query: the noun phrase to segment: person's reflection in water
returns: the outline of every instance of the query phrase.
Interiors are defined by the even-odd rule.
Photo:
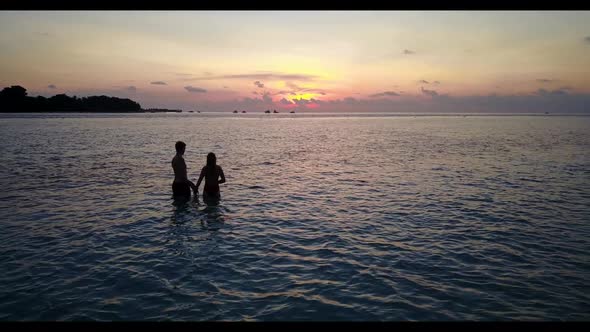
[[[177,223],[182,223],[187,221],[191,219],[191,216],[194,216],[194,208],[198,208],[198,201],[195,201],[195,199],[191,200],[190,197],[182,196],[174,196],[172,204],[174,208],[173,209],[173,214],[171,217],[172,222]]]
[[[192,203],[196,208],[198,215],[203,227],[212,230],[217,230],[225,222],[224,209],[220,203],[219,195],[214,197],[206,196],[203,201],[204,207],[201,203],[197,195],[195,195]]]
[[[196,197],[198,194],[198,189],[204,177],[205,179],[205,183],[203,191],[203,201],[209,206],[213,206],[218,205],[221,198],[219,185],[226,182],[223,170],[220,166],[216,164],[216,157],[214,153],[210,152],[207,156],[207,161],[206,166],[203,167],[196,185],[193,189]]]

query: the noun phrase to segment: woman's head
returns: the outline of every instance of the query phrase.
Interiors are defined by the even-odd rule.
[[[213,152],[209,152],[207,156],[207,166],[210,166],[212,168],[216,166],[216,157],[214,153]]]

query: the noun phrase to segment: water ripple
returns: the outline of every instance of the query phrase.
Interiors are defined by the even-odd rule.
[[[590,306],[590,234],[588,204],[590,196],[590,119],[586,117],[315,117],[240,117],[149,115],[29,115],[0,117],[0,145],[4,155],[0,168],[0,244],[0,320],[540,320],[587,320]],[[208,152],[215,151],[228,179],[219,206],[208,206],[200,200],[173,202],[170,197],[171,161],[179,131],[187,146],[186,158],[191,180],[196,178]]]

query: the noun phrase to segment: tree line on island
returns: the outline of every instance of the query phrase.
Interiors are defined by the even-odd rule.
[[[71,97],[64,94],[58,94],[48,98],[41,96],[33,97],[27,95],[27,91],[24,87],[16,85],[17,86],[6,87],[0,91],[0,112],[4,113],[13,112],[126,112],[131,113],[154,112],[181,112],[181,110],[157,109],[143,109],[139,103],[127,98],[110,97],[105,95],[84,97],[79,98],[76,96]]]
[[[165,109],[157,108],[143,109],[139,103],[127,98],[110,97],[105,95],[84,97],[79,98],[76,96],[71,97],[65,94],[58,94],[48,98],[41,96],[28,96],[27,90],[23,87],[18,85],[3,88],[0,92],[0,113],[41,112],[101,112],[105,113],[120,112],[127,113],[182,112],[182,110],[176,109]],[[271,113],[269,109],[263,113]],[[279,113],[276,109],[272,113]],[[238,110],[234,110],[233,113],[238,113]],[[296,113],[293,109],[290,113]],[[245,110],[240,113],[246,113]]]

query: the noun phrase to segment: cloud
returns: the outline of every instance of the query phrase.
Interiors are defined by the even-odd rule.
[[[186,73],[173,73],[177,76],[181,76],[184,77],[189,76],[193,76],[192,74]]]
[[[184,89],[185,89],[189,92],[194,93],[206,93],[207,91],[207,90],[202,88],[190,86],[185,86]]]
[[[279,102],[280,104],[285,105],[291,105],[294,104],[290,101],[284,98],[282,98]]]
[[[298,106],[300,107],[311,108],[313,109],[318,107],[319,105],[323,104],[323,101],[316,99],[313,98],[309,99],[305,99],[301,98],[299,99],[293,99],[293,103]]]
[[[138,89],[134,86],[129,86],[124,89],[131,92],[136,92],[137,90]]]
[[[357,99],[356,99],[352,97],[347,97],[343,99],[344,103],[349,104],[353,104],[357,103]]]
[[[394,96],[400,96],[400,94],[392,91],[385,91],[385,92],[369,95],[369,97],[377,97]]]
[[[52,89],[56,89],[57,87],[53,84],[51,84],[47,86],[47,88]]]
[[[555,79],[550,79],[543,78],[535,80],[538,82],[545,83],[549,83],[559,81]]]
[[[414,51],[410,51],[412,50],[405,49],[402,53],[406,55],[411,55],[417,53]]]
[[[307,88],[301,87],[296,84],[292,82],[286,82],[285,85],[292,89],[287,91],[283,90],[276,93],[277,94],[288,94],[295,95],[298,93],[314,93],[322,95],[326,95],[326,94],[325,90],[316,88]]]
[[[433,99],[423,99],[411,97],[383,99],[356,99],[351,97],[321,102],[319,110],[329,112],[361,112],[365,111],[376,112],[406,112],[410,110],[417,113],[437,112],[444,113],[466,112],[473,113],[518,113],[529,112],[540,113],[544,112],[559,113],[590,113],[587,106],[590,102],[590,94],[565,94],[561,91],[535,91],[531,94],[525,95],[499,95],[495,94],[489,95],[460,96],[456,97],[439,94]]]
[[[435,90],[431,90],[425,89],[422,87],[421,88],[421,92],[424,94],[429,95],[433,97],[439,96],[439,95]]]
[[[262,81],[262,80],[271,81],[281,80],[288,81],[292,80],[297,81],[312,81],[318,78],[318,75],[295,74],[271,73],[264,73],[242,74],[225,75],[217,76],[211,76],[191,78],[183,79],[187,81],[198,80],[208,80],[231,79],[246,79]]]
[[[438,81],[434,81],[433,84],[439,85],[441,83]]]
[[[167,83],[162,81],[154,81],[149,84],[156,85],[167,85]]]
[[[303,89],[296,84],[292,82],[286,82],[285,85],[290,88],[294,90],[300,90]]]
[[[273,101],[270,93],[269,92],[265,92],[263,95],[263,102],[268,103],[272,103]]]
[[[418,83],[427,84],[429,84],[429,82],[425,80],[421,80],[419,81],[418,82]]]
[[[522,94],[501,94],[450,96],[437,91],[438,96],[430,98],[418,86],[415,90],[401,94],[401,91],[395,90],[402,96],[385,98],[369,98],[366,94],[362,97],[353,92],[338,99],[299,101],[299,105],[289,101],[293,97],[271,95],[275,99],[271,103],[267,103],[270,99],[267,94],[266,102],[262,96],[248,95],[252,98],[240,98],[204,100],[199,102],[199,109],[213,112],[218,111],[228,112],[237,109],[244,109],[256,112],[262,112],[267,109],[313,108],[321,112],[383,112],[448,113],[497,113],[512,114],[533,113],[542,114],[547,111],[552,114],[573,113],[590,114],[590,93],[575,92],[571,90],[560,88],[556,90],[552,89],[539,90],[535,89]],[[177,108],[190,109],[194,108],[194,97],[187,93],[184,98],[175,98],[164,102],[160,96],[137,95],[137,100],[144,108],[152,107]],[[116,90],[71,91],[72,93],[85,96],[102,94],[125,97],[123,86]],[[250,80],[247,85],[251,84]]]
[[[282,90],[279,91],[273,94],[276,95],[283,95],[285,94],[290,95],[288,94],[294,95],[295,93],[294,91]]]
[[[259,81],[255,81],[254,84],[255,85],[259,88],[264,88],[264,84],[263,83]]]
[[[258,92],[254,91],[253,90],[252,94],[257,95],[258,95]]]
[[[550,91],[543,89],[538,89],[535,93],[540,96],[548,96],[563,95],[567,95],[568,93],[566,90],[562,89],[558,89]]]
[[[223,86],[224,89],[230,88],[227,86]]]
[[[589,43],[590,45],[590,36],[588,36],[584,38],[585,42]]]

